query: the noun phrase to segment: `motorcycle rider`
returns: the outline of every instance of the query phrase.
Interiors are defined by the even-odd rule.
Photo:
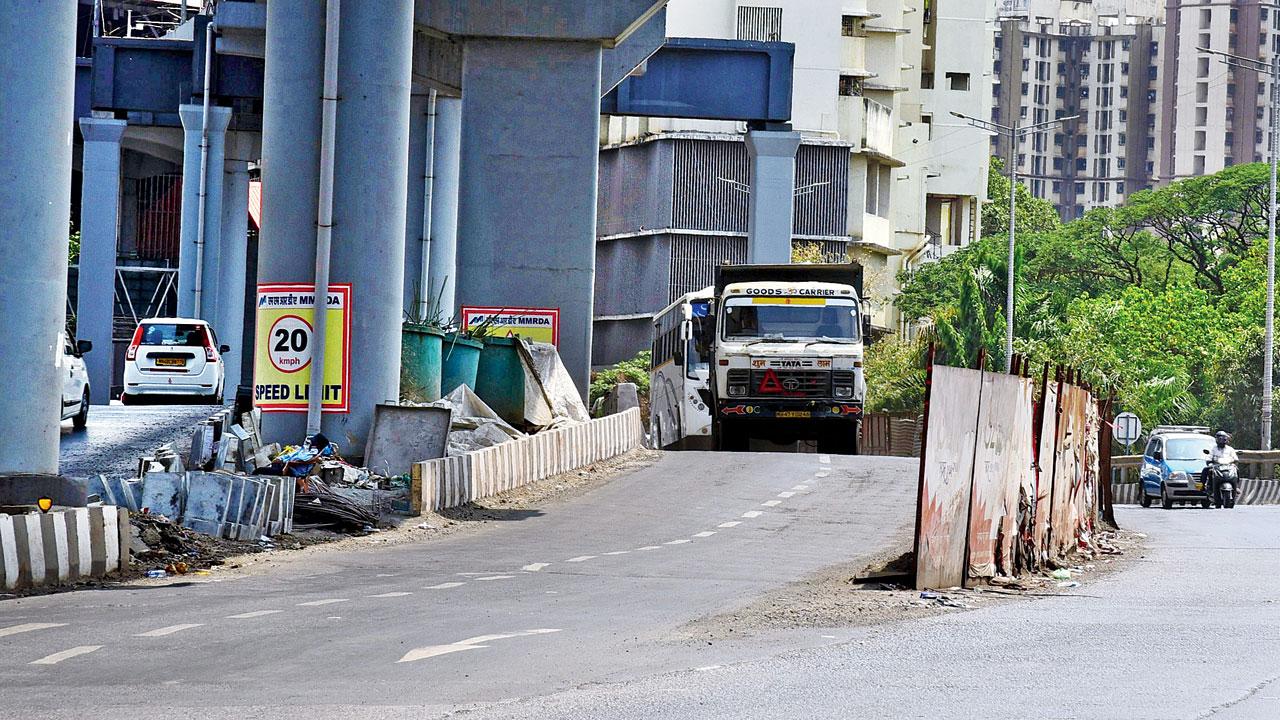
[[[1215,435],[1215,446],[1210,452],[1209,462],[1214,465],[1235,466],[1239,460],[1238,452],[1229,445],[1230,436],[1227,432],[1219,430]],[[1216,489],[1212,484],[1217,475],[1205,471],[1205,478],[1206,490],[1211,498],[1215,495]]]

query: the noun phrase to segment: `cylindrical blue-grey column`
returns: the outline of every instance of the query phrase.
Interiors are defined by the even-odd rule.
[[[432,142],[429,131],[429,91],[414,89],[410,99],[408,155],[407,160],[407,199],[405,224],[404,291],[403,305],[405,312],[412,316],[419,311],[417,303],[431,299],[434,295],[420,282],[424,251],[430,243],[424,240],[424,204],[430,200],[427,196],[427,155],[432,152]]]
[[[204,241],[198,317],[212,323],[217,331],[218,278],[221,231],[223,170],[226,130],[231,118],[231,108],[210,106],[207,159],[202,169],[203,109],[201,105],[183,104],[178,107],[184,131],[183,183],[178,278],[178,315],[182,317],[196,317],[197,259],[201,254],[198,245],[200,217],[200,190],[202,170],[207,171],[204,225]]]
[[[84,357],[89,378],[92,403],[98,405],[109,404],[113,374],[114,354],[112,344],[121,183],[121,140],[126,128],[126,121],[107,118],[81,118],[79,123],[83,140],[80,220],[81,242],[80,246],[76,316],[76,338],[93,342],[94,349]]]
[[[0,475],[30,473],[55,474],[58,470],[60,426],[60,395],[66,370],[59,353],[65,326],[74,94],[76,3],[59,0],[32,0],[7,4],[0,16],[0,144],[0,319],[0,378],[4,378],[5,391],[0,393]],[[0,478],[0,503],[17,501],[6,494],[6,481]]]
[[[272,0],[267,6],[261,172],[261,224],[258,249],[258,283],[314,281],[323,80],[325,3],[320,0]],[[301,442],[306,435],[306,413],[263,413],[263,438],[268,442]]]
[[[249,163],[247,159],[229,157],[223,164],[223,195],[221,227],[220,270],[218,278],[218,318],[214,325],[220,342],[229,346],[231,351],[221,355],[224,366],[224,398],[233,398],[242,378],[241,354],[244,342],[244,305],[247,270],[248,234]]]
[[[330,277],[331,283],[352,283],[349,413],[324,415],[321,430],[347,454],[362,457],[376,403],[398,402],[403,291],[405,220],[407,200],[409,115],[413,0],[388,0],[379,3],[349,2],[342,3],[339,63],[339,90],[335,150],[334,221]]]
[[[752,264],[779,264],[791,262],[794,207],[796,156],[801,140],[800,133],[792,131],[753,131],[748,132],[745,139],[751,165],[748,229],[748,261]]]
[[[431,234],[429,268],[429,284],[432,294],[440,298],[439,303],[446,315],[455,316],[458,311],[455,295],[455,281],[457,276],[456,259],[458,221],[459,181],[462,103],[461,98],[438,96],[436,108],[432,202],[431,215]]]
[[[601,47],[597,43],[517,40],[469,40],[464,47],[457,298],[464,305],[560,308],[560,356],[585,398],[590,369],[597,193]]]

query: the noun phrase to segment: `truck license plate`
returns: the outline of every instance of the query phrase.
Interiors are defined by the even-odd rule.
[[[805,410],[785,410],[776,412],[776,418],[811,418],[811,411]]]

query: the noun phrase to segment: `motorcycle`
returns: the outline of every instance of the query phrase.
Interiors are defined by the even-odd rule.
[[[1216,508],[1234,508],[1237,499],[1239,483],[1238,470],[1235,464],[1220,464],[1211,459],[1207,459],[1205,469],[1202,475],[1204,483]],[[1205,449],[1204,453],[1208,455],[1209,451]]]

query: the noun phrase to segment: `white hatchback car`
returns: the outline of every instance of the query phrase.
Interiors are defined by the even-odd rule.
[[[219,345],[213,329],[205,320],[180,318],[151,318],[142,321],[136,329],[126,353],[124,372],[124,386],[121,398],[123,405],[135,402],[142,396],[174,396],[201,397],[221,404],[224,385],[224,370],[220,355],[230,350],[226,345]]]
[[[73,343],[64,335],[62,350],[61,367],[65,374],[62,379],[62,386],[60,412],[60,421],[71,419],[76,430],[86,428],[91,398],[91,391],[86,366],[82,356],[92,349],[91,341],[83,340]]]

